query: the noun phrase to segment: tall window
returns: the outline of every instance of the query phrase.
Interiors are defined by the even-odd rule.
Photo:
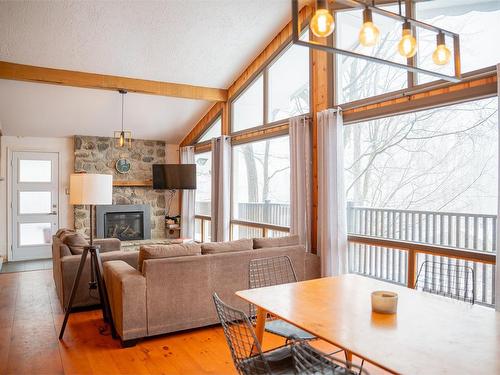
[[[498,172],[498,101],[495,97],[345,126],[345,159],[348,229],[349,233],[488,252],[496,251],[497,235],[496,227]],[[405,283],[406,252],[384,248],[351,244],[349,250],[349,266],[352,271]],[[479,300],[489,305],[492,301],[493,274],[491,266],[478,263],[459,261],[475,268]],[[426,260],[433,261],[433,256],[419,254],[418,266]],[[444,260],[455,265],[455,259]]]
[[[216,138],[222,135],[222,119],[221,115],[219,115],[202,135],[199,139],[198,143],[210,140],[213,138]]]
[[[211,217],[211,188],[212,178],[211,174],[212,162],[212,154],[210,150],[209,152],[198,153],[195,156],[197,183],[197,189],[195,195],[195,240],[201,242],[210,241],[210,221],[206,217]]]
[[[243,90],[231,105],[231,128],[233,133],[243,130],[274,123],[300,114],[309,113],[310,81],[309,58],[310,54],[309,49],[291,44],[287,49],[265,68],[261,74]],[[304,32],[300,38],[308,40],[308,33]]]
[[[290,223],[290,171],[289,140],[288,135],[235,146],[233,147],[232,218],[237,221],[268,224],[280,227],[289,227]],[[233,238],[248,237],[254,237],[264,234],[260,230],[246,228],[243,223],[239,225],[233,225]],[[283,235],[279,229],[267,231],[268,236]]]

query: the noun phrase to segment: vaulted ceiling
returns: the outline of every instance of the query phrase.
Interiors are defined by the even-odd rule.
[[[16,1],[0,1],[0,60],[24,64],[213,87],[227,88],[247,65],[284,26],[290,20],[290,0],[164,0],[160,1],[64,1],[60,2]],[[120,126],[120,95],[114,92],[13,81],[0,80],[0,121],[5,135],[68,136],[75,134],[109,136]],[[160,139],[175,143],[180,141],[190,128],[213,104],[207,101],[171,98],[129,93],[125,103],[125,127],[132,130],[135,138]]]

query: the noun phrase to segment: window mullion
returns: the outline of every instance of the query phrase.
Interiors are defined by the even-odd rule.
[[[263,120],[262,125],[266,125],[267,124],[268,116],[268,109],[269,111],[268,104],[268,91],[269,93],[268,86],[269,82],[268,81],[268,67],[266,67],[263,72],[263,102],[264,100],[263,107]]]

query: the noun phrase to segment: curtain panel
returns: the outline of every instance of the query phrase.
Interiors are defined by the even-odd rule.
[[[321,266],[322,276],[335,276],[347,272],[347,253],[346,202],[344,184],[344,167],[343,156],[344,152],[343,139],[343,122],[342,113],[340,109],[328,109],[317,114],[318,118],[318,252],[321,257]]]
[[[195,190],[182,190],[181,224],[181,237],[184,238],[194,239],[195,231]],[[195,154],[193,146],[188,146],[180,148],[180,156],[181,164],[195,164]]]
[[[304,245],[307,251],[310,251],[311,239],[312,177],[312,150],[310,120],[304,116],[298,116],[291,119],[289,127],[290,159],[290,234],[299,235],[300,244]]]
[[[229,136],[223,136],[212,139],[212,181],[211,214],[211,241],[229,241],[230,235],[230,207],[231,203],[230,199],[231,177],[231,141]]]

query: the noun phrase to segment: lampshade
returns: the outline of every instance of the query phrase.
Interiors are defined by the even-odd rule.
[[[112,200],[113,176],[105,174],[90,174],[83,173],[79,174],[70,174],[70,204],[75,205],[105,205],[112,204]]]

